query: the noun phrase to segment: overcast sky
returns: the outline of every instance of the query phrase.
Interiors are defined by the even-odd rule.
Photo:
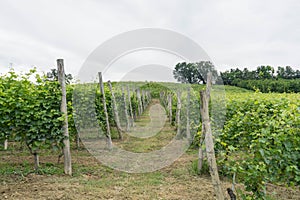
[[[0,0],[0,73],[7,72],[10,62],[17,71],[25,71],[33,66],[37,67],[39,71],[48,71],[55,66],[57,58],[64,58],[67,72],[76,75],[87,57],[99,45],[110,38],[123,32],[141,28],[161,28],[176,31],[194,40],[204,49],[218,69],[222,71],[234,67],[247,67],[253,69],[259,65],[284,66],[289,65],[295,68],[300,69],[300,1],[296,0],[215,0],[209,1],[193,0],[121,0],[117,1],[91,0],[33,0]]]

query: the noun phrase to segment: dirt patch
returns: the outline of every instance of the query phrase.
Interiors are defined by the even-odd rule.
[[[23,177],[14,174],[6,175],[1,177],[0,192],[0,199],[117,199],[188,199],[214,199],[214,193],[209,175],[197,176],[190,174],[190,163],[195,159],[196,155],[185,154],[170,166],[156,172],[141,174],[129,174],[113,170],[103,166],[85,152],[79,152],[74,151],[73,156],[75,176],[71,177],[63,175],[45,175],[29,174]],[[300,199],[299,190],[294,190],[282,187],[272,185],[269,192],[278,192],[274,199]],[[229,182],[223,181],[224,195],[227,187],[232,187]],[[50,160],[55,160],[56,156],[46,156]],[[20,161],[23,158],[19,157]]]

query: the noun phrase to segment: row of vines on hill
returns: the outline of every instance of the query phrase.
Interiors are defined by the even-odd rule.
[[[61,149],[64,137],[61,128],[63,124],[64,117],[60,111],[61,95],[61,91],[58,82],[48,81],[43,77],[35,73],[35,70],[31,70],[30,72],[24,75],[17,75],[15,72],[11,71],[6,75],[0,77],[0,140],[10,140],[19,141],[26,145],[32,154],[34,155],[36,168],[38,167],[38,152],[42,149],[46,148]],[[34,78],[34,82],[29,80]]]
[[[210,106],[216,147],[217,159],[220,173],[228,177],[236,176],[236,181],[244,183],[251,198],[264,198],[266,194],[266,186],[271,183],[287,183],[287,185],[300,185],[300,171],[299,167],[300,159],[300,109],[299,94],[271,94],[251,93],[227,92],[225,107],[223,95],[219,96],[217,87]],[[61,130],[64,117],[60,111],[61,94],[58,82],[48,80],[32,71],[21,76],[12,71],[5,75],[0,77],[0,141],[2,145],[5,140],[14,141],[19,141],[26,145],[32,154],[37,155],[43,148],[61,150],[64,137]],[[117,107],[121,130],[127,130],[134,125],[134,120],[146,109],[152,98],[158,98],[168,114],[170,123],[177,127],[177,137],[185,137],[190,138],[193,145],[198,145],[201,134],[199,95],[202,85],[181,85],[170,83],[159,84],[155,83],[137,83],[126,82],[122,83],[112,83],[112,91],[107,82],[104,85],[109,123],[112,130],[112,139],[119,138],[116,121],[116,113],[113,108]],[[83,84],[67,85],[67,97],[69,128],[71,140],[79,142],[80,125],[84,125],[86,115],[95,119],[95,123],[100,126],[103,131],[107,133],[107,127],[100,89],[98,83],[90,84],[91,90],[83,90],[76,92]],[[87,109],[83,116],[74,109],[74,103],[89,96],[92,96],[90,104],[94,105],[94,110]],[[115,104],[114,106],[112,93],[114,93]]]
[[[60,110],[61,102],[61,90],[58,81],[46,79],[48,77],[37,74],[35,69],[25,74],[17,74],[12,70],[6,74],[0,77],[0,140],[1,146],[8,141],[13,142],[19,142],[27,147],[38,163],[38,158],[39,152],[45,149],[50,149],[57,152],[60,157],[63,144],[64,136],[62,130],[64,116]],[[140,90],[136,84],[125,84],[118,88],[116,83],[112,83],[114,95],[120,115],[122,128],[127,126],[126,122],[133,126],[133,120],[144,111],[150,102],[151,96],[149,92],[145,90]],[[74,109],[74,101],[84,98],[90,94],[84,93],[76,93],[74,90],[76,85],[70,84],[67,87],[67,100],[68,120],[70,136],[71,141],[75,141],[79,147],[79,133],[77,130],[81,122],[84,123],[85,119],[80,117],[80,113],[76,113]],[[98,84],[91,84],[94,88],[93,92],[95,97],[92,103],[95,104],[96,116],[90,116],[96,119],[99,126],[106,132],[105,117],[103,111],[102,96]],[[113,112],[112,97],[112,92],[109,88],[107,83],[105,83],[106,104],[107,104],[110,127],[114,130],[116,126],[115,113]],[[130,121],[123,120],[126,113],[132,120]],[[113,139],[118,136],[113,133]],[[36,163],[36,170],[39,164]],[[75,96],[79,94],[82,96]]]
[[[232,94],[228,95],[226,120],[223,131],[216,139],[216,148],[218,152],[220,171],[227,176],[234,176],[246,185],[246,190],[252,192],[252,198],[264,198],[266,195],[266,187],[271,183],[282,183],[291,186],[300,184],[300,170],[299,166],[300,160],[300,109],[299,94],[272,94],[251,93],[247,94]]]
[[[251,90],[258,90],[264,93],[273,92],[277,92],[284,93],[282,92],[291,93],[299,93],[300,91],[300,80],[299,78],[297,79],[273,79],[253,80],[247,80],[237,79],[232,82],[233,85]]]
[[[215,147],[220,174],[229,178],[235,177],[233,182],[240,182],[244,184],[246,190],[250,193],[242,193],[240,198],[251,199],[266,198],[267,195],[266,188],[269,184],[284,184],[289,186],[300,185],[300,169],[299,165],[300,161],[300,109],[299,94],[280,94],[272,93],[268,94],[247,92],[240,93],[237,91],[228,91],[226,99],[226,110],[215,107],[223,104],[219,102],[225,97],[217,98],[218,94],[212,96],[213,99],[210,105],[210,109],[213,127],[213,132],[216,145]],[[200,118],[193,113],[196,109],[190,109],[189,117],[186,115],[188,111],[187,102],[194,103],[199,105],[199,95],[196,94],[203,88],[200,86],[193,86],[195,94],[189,95],[193,98],[188,100],[189,97],[186,85],[175,88],[168,87],[164,89],[160,88],[162,92],[158,94],[161,100],[161,104],[164,106],[172,124],[180,127],[184,136],[187,125],[186,120],[190,119]],[[177,105],[179,95],[183,105],[181,109],[181,124],[176,124]],[[193,145],[198,146],[201,136],[201,132],[199,128],[200,120],[195,127],[199,130],[196,135],[193,135]],[[182,94],[176,92],[179,88]],[[189,125],[193,127],[192,120]]]

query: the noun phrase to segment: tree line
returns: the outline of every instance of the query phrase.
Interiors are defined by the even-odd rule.
[[[266,65],[259,66],[254,70],[249,70],[247,67],[242,70],[238,68],[228,70],[221,72],[219,76],[217,72],[214,65],[209,61],[201,61],[194,63],[189,63],[183,62],[176,65],[173,71],[173,75],[176,80],[183,83],[198,84],[206,84],[206,75],[208,72],[212,72],[215,84],[219,84],[230,85],[244,88],[252,90],[259,90],[262,92],[300,92],[300,70],[296,70],[289,66],[283,67],[279,66],[276,70],[272,66]]]

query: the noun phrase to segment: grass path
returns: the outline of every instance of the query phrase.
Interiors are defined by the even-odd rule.
[[[171,126],[167,119],[167,117],[163,107],[159,104],[159,100],[154,99],[147,108],[144,112],[142,116],[138,117],[135,123],[135,127],[131,128],[130,132],[124,135],[124,141],[119,141],[115,143],[119,147],[128,151],[140,153],[143,152],[148,152],[160,149],[168,144],[176,134],[176,130],[175,127]]]

